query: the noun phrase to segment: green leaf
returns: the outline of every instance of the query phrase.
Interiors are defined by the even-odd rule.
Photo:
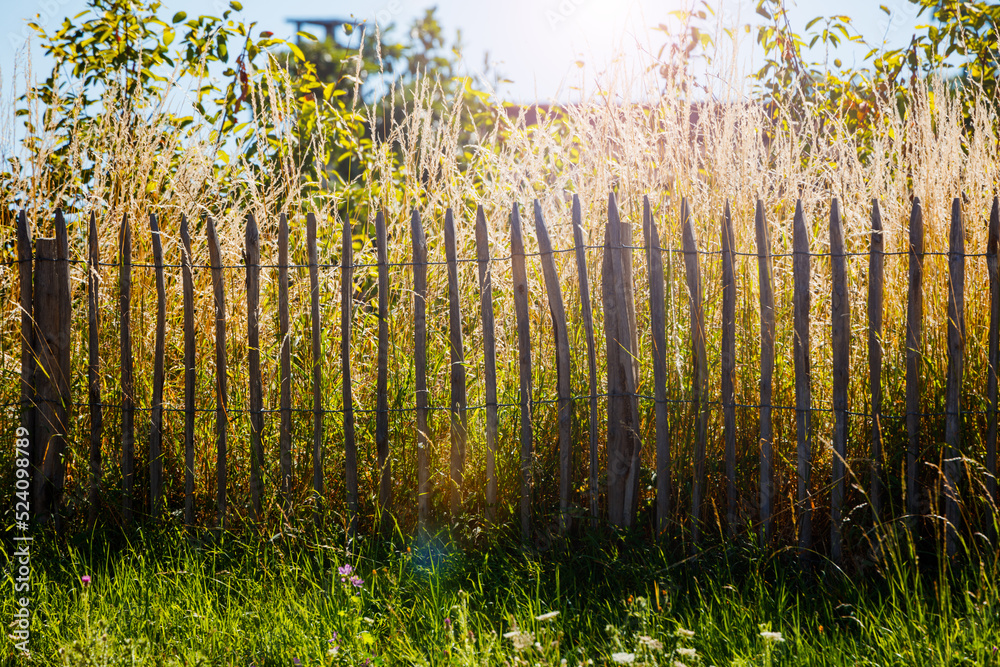
[[[241,3],[235,0],[233,0],[229,5],[233,10],[238,11],[242,11],[243,7]]]
[[[172,19],[172,23],[176,24],[181,22],[185,20],[187,16],[186,12],[180,11],[175,14]]]
[[[300,61],[305,61],[306,59],[301,49],[295,43],[286,41],[286,44],[295,57]]]

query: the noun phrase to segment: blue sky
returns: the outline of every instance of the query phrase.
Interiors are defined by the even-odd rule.
[[[481,2],[474,0],[438,0],[432,3],[415,0],[279,0],[244,0],[239,18],[282,36],[291,36],[294,27],[286,20],[292,17],[353,18],[405,25],[431,5],[438,6],[438,14],[450,33],[462,29],[466,70],[473,75],[480,70],[486,51],[511,83],[501,92],[505,98],[523,102],[573,99],[577,93],[572,89],[582,84],[589,87],[616,52],[634,53],[638,45],[659,45],[648,27],[666,21],[670,11],[684,8],[691,0],[508,0],[504,2]],[[874,47],[886,42],[889,47],[906,45],[916,25],[925,21],[916,17],[916,6],[905,0],[797,0],[790,0],[794,29],[801,31],[808,20],[818,15],[841,14],[851,16],[858,31]],[[4,0],[0,9],[0,24],[6,28],[0,39],[0,68],[5,94],[10,92],[10,76],[28,33],[23,22],[34,18],[50,29],[86,8],[86,0]],[[169,18],[178,10],[191,14],[220,13],[227,3],[222,0],[163,0],[162,16]],[[718,0],[712,4],[721,11],[723,23],[729,25],[755,19],[756,0]],[[738,53],[737,66],[748,72],[755,64],[749,43]],[[35,70],[40,73],[46,63],[36,47],[31,54]],[[865,50],[858,48],[843,57],[847,63],[862,57]],[[878,8],[883,3],[892,13],[888,16]],[[579,60],[587,64],[583,71],[575,63]]]

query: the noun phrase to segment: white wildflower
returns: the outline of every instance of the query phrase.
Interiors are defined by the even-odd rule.
[[[695,632],[693,631],[682,628],[678,628],[675,634],[680,637],[691,638],[695,637]]]
[[[777,643],[786,641],[785,640],[780,632],[762,631],[760,633],[761,637],[769,641]]]
[[[635,654],[633,653],[622,652],[612,653],[611,657],[614,662],[620,664],[630,664],[634,662],[635,658]]]
[[[659,640],[652,638],[648,636],[639,636],[639,643],[644,646],[652,650],[659,651],[663,649],[663,644]]]
[[[696,649],[692,648],[677,648],[676,651],[680,656],[687,658],[694,658],[698,655]]]
[[[678,660],[675,660],[672,667],[688,667],[686,664]]]
[[[535,619],[537,621],[547,621],[555,618],[559,615],[560,611],[550,611],[550,612],[536,616]]]
[[[530,647],[535,641],[534,634],[514,630],[503,635],[503,637],[511,640],[514,648],[517,651],[522,651]]]

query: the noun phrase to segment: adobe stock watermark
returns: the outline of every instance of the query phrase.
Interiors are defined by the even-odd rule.
[[[70,0],[40,0],[36,6],[37,10],[30,21],[42,27],[50,26],[55,22],[61,21],[67,14],[65,7],[70,4]],[[7,39],[11,49],[16,51],[22,48],[31,38],[36,36],[36,32],[28,25],[28,21],[22,21],[19,31],[12,30],[7,32]]]
[[[30,521],[30,460],[29,455],[30,443],[28,430],[20,426],[16,432],[14,461],[15,465],[14,493],[15,499],[15,533],[13,540],[16,546],[10,561],[11,578],[13,582],[14,608],[10,638],[16,650],[26,657],[30,657],[29,643],[31,614],[30,605],[31,582],[30,545],[33,538],[29,535]]]
[[[561,0],[555,8],[556,9],[549,8],[545,10],[545,17],[549,25],[550,29],[555,30],[570,20],[583,5],[587,4],[588,0]]]

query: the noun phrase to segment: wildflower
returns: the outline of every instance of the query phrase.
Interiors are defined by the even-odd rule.
[[[346,564],[338,568],[338,573],[343,577],[347,577],[353,573],[353,568],[350,564]]]
[[[675,634],[680,637],[689,638],[693,638],[696,632],[682,628],[678,628]]]
[[[357,588],[361,588],[364,584],[364,580],[357,576],[351,576],[349,581],[351,585]]]
[[[525,633],[518,630],[513,630],[503,635],[504,638],[510,639],[516,651],[521,651],[529,647],[533,644],[535,639],[533,633]]]
[[[299,659],[297,657],[293,657],[293,665],[296,667],[301,667],[301,663]]]
[[[450,628],[452,622],[450,618],[446,617],[444,620],[444,624],[446,628]]]
[[[696,649],[692,648],[685,648],[681,647],[676,649],[677,654],[681,655],[682,657],[689,658],[694,658],[698,655]]]
[[[678,660],[675,660],[672,667],[688,667],[686,664]]]
[[[560,611],[552,611],[535,617],[535,621],[547,621],[553,619],[559,615]]]
[[[639,636],[639,643],[644,646],[652,650],[659,651],[663,649],[663,644],[659,640],[652,638],[648,636]]]
[[[760,634],[761,637],[769,641],[776,643],[784,642],[785,641],[781,633],[782,632],[761,631]]]
[[[85,587],[89,586],[91,582],[91,576],[89,575],[83,575],[81,578],[82,585]]]
[[[634,662],[635,658],[635,654],[626,652],[618,652],[612,654],[611,657],[614,662],[620,664],[630,664]]]

